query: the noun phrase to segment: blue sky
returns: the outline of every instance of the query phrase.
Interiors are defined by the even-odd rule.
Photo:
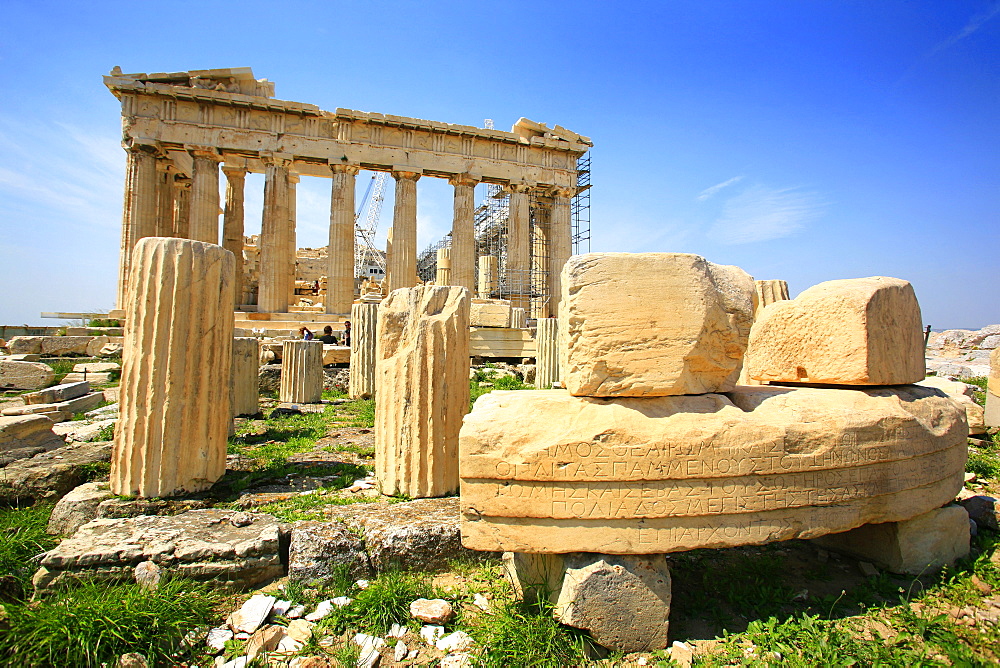
[[[100,80],[116,64],[128,73],[246,66],[276,82],[277,97],[333,109],[343,107],[481,126],[487,117],[506,130],[521,116],[569,128],[593,138],[592,250],[696,252],[715,262],[739,265],[759,279],[784,278],[793,295],[823,280],[878,275],[898,276],[914,283],[927,325],[975,328],[1000,321],[1000,4],[997,0],[756,1],[699,0],[652,2],[255,2],[89,3],[4,0],[0,25],[0,324],[58,324],[39,318],[39,311],[105,310],[113,305],[118,257],[124,156],[120,146],[119,105]],[[425,177],[418,183],[419,246],[440,238],[450,228],[451,190],[445,181]],[[325,245],[330,181],[303,177],[298,200],[300,246]],[[248,178],[248,231],[259,227],[262,177]],[[391,210],[391,195],[385,204],[380,236],[384,237]]]

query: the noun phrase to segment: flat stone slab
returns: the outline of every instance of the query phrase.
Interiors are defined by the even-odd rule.
[[[54,449],[64,445],[63,439],[53,432],[54,422],[47,417],[39,415],[0,417],[0,452],[30,448],[42,448],[46,450]]]
[[[17,460],[0,469],[0,504],[12,504],[20,502],[56,501],[91,477],[90,465],[110,461],[112,442],[99,442],[65,446],[24,459]]]
[[[23,394],[22,396],[26,404],[32,405],[43,404],[51,404],[63,402],[83,396],[90,392],[90,385],[86,382],[64,382],[58,385],[34,392]]]
[[[39,362],[9,360],[0,360],[0,389],[36,390],[48,386],[54,381],[55,371],[47,365]]]
[[[229,510],[206,509],[189,511],[176,516],[143,516],[119,519],[96,519],[80,527],[72,537],[44,555],[34,581],[37,590],[45,590],[70,577],[84,577],[113,581],[132,580],[135,565],[146,560],[155,562],[165,574],[205,581],[235,589],[249,588],[282,576],[284,572],[280,556],[280,522],[270,515],[241,513]],[[234,524],[234,515],[239,515],[238,521]]]
[[[327,511],[331,522],[297,522],[292,526],[289,559],[289,575],[291,579],[303,581],[322,581],[330,576],[330,565],[337,563],[347,564],[353,572],[381,573],[394,568],[436,570],[446,567],[449,561],[463,556],[484,557],[483,553],[465,549],[461,544],[459,498],[449,497],[398,503],[355,504],[329,507]]]

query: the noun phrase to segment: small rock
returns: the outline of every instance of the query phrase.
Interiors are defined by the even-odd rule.
[[[473,638],[463,631],[456,631],[438,640],[435,644],[436,648],[445,652],[463,652],[470,649],[474,644]]]
[[[415,648],[416,649],[411,649],[408,653],[406,659],[411,661],[415,659],[419,656],[420,652],[420,650]]]
[[[281,653],[291,653],[298,652],[304,645],[304,643],[295,640],[289,636],[285,635],[281,639],[275,649],[276,652]]]
[[[161,578],[161,572],[159,566],[151,561],[144,561],[136,565],[134,572],[134,578],[138,585],[143,589],[153,591],[157,589]]]
[[[397,663],[403,661],[406,657],[408,653],[408,649],[406,645],[402,640],[398,640],[395,646],[394,651],[394,659]]]
[[[330,614],[333,609],[333,600],[324,600],[319,603],[314,611],[305,616],[305,620],[312,622],[316,622]]]
[[[259,629],[249,638],[244,649],[248,662],[252,662],[259,654],[273,652],[281,641],[285,636],[285,628],[277,625],[270,625]]]
[[[489,600],[481,593],[476,593],[474,596],[473,604],[477,607],[488,613],[491,608]]]
[[[964,481],[966,484],[974,482],[977,480],[976,474],[972,472],[966,472],[964,475]]]
[[[385,639],[361,633],[357,633],[353,638],[353,642],[361,648],[356,664],[357,668],[371,668],[377,664],[381,656],[379,650],[386,645]]]
[[[863,575],[867,577],[871,577],[875,576],[879,574],[879,570],[872,564],[868,562],[860,561],[862,562],[858,562],[858,566]]]
[[[637,665],[639,665],[643,666],[648,665],[648,660],[646,657],[642,656],[636,660]]]
[[[343,596],[332,598],[331,601],[334,606],[342,608],[350,604],[354,600],[349,597]]]
[[[206,637],[205,642],[208,647],[218,652],[224,650],[226,642],[234,638],[234,633],[227,627],[218,627],[210,630]]]
[[[442,626],[434,625],[424,625],[420,630],[420,635],[428,645],[434,646],[437,640],[444,636],[444,629]]]
[[[368,580],[360,579],[355,582],[355,586],[359,589],[364,590],[368,588],[370,584]]]
[[[449,622],[454,616],[454,610],[452,606],[449,602],[442,599],[425,599],[421,598],[412,602],[409,609],[411,616],[421,621],[431,624],[443,624]]]
[[[277,600],[272,607],[269,617],[285,616],[293,604],[289,601],[281,600]]]
[[[260,594],[256,594],[244,603],[241,608],[230,616],[229,626],[236,632],[253,633],[262,625],[267,618],[276,600],[275,597]]]
[[[693,648],[685,643],[678,641],[674,641],[670,649],[670,656],[672,660],[685,667],[691,666],[693,659]]]
[[[397,638],[402,638],[406,633],[408,629],[404,626],[394,623],[391,627],[389,632],[387,635],[388,637]]]
[[[305,607],[301,605],[297,605],[288,610],[285,616],[288,619],[292,620],[302,618],[305,614]]]
[[[230,519],[230,523],[235,527],[241,527],[248,526],[254,522],[253,517],[249,513],[239,512],[233,515]]]
[[[306,643],[312,637],[313,633],[314,623],[303,619],[295,619],[290,622],[286,631],[287,635],[298,642]]]
[[[138,653],[128,653],[120,656],[116,664],[116,668],[148,668],[147,662],[144,656]]]
[[[438,665],[441,668],[466,668],[472,665],[469,655],[465,653],[457,653],[447,655],[441,659]]]

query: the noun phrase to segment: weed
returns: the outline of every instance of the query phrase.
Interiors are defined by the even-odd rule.
[[[111,466],[110,462],[91,462],[80,465],[76,470],[82,475],[82,482],[91,482],[96,480],[105,479],[110,475]]]
[[[260,507],[257,511],[270,514],[285,522],[292,522],[302,520],[323,520],[327,517],[323,511],[326,506],[337,505],[348,505],[357,503],[370,502],[369,498],[358,496],[353,497],[329,496],[328,491],[343,488],[341,487],[324,487],[317,490],[313,493],[300,495],[287,500],[271,503]]]
[[[586,662],[588,639],[584,635],[557,624],[550,609],[529,609],[515,602],[508,602],[491,613],[480,615],[469,628],[469,632],[482,647],[477,658],[479,665],[489,668],[506,668],[512,665],[550,666],[580,665]]]
[[[115,428],[114,424],[108,424],[103,427],[99,430],[95,436],[94,441],[110,441],[114,439],[114,432]]]
[[[126,652],[138,652],[144,655],[151,665],[178,665],[190,652],[181,642],[185,635],[196,628],[205,626],[215,619],[215,607],[221,599],[204,584],[178,579],[163,582],[156,591],[148,591],[134,584],[113,585],[103,582],[82,582],[77,586],[57,592],[53,597],[31,605],[17,606],[9,610],[9,632],[0,636],[0,654],[13,665],[44,666],[83,666],[96,668],[102,664],[114,665],[119,655]]]
[[[978,478],[995,478],[1000,477],[1000,458],[995,453],[978,449],[970,448],[966,470],[977,475]]]
[[[385,573],[371,582],[367,588],[358,592],[349,605],[334,610],[329,616],[323,619],[322,625],[341,634],[346,628],[360,629],[372,634],[381,636],[388,632],[393,623],[405,625],[412,621],[409,611],[410,603],[419,598],[433,598],[433,590],[429,578],[424,574],[395,571]]]
[[[36,556],[52,548],[57,541],[45,532],[53,506],[39,505],[25,508],[0,508],[0,574],[12,574],[24,587],[28,587],[33,573],[37,566],[33,560]]]

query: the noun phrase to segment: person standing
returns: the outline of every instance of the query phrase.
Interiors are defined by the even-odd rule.
[[[345,325],[344,344],[346,347],[351,345],[351,321],[345,321]]]

